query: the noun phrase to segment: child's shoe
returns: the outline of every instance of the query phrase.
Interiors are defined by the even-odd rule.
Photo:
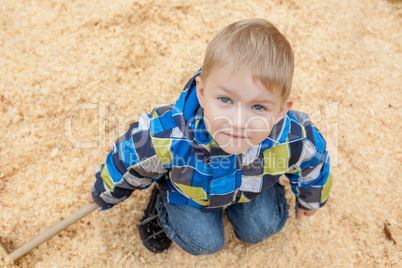
[[[144,211],[144,215],[139,224],[139,232],[143,243],[147,249],[155,253],[159,253],[169,248],[171,244],[171,240],[167,237],[161,225],[158,213],[156,207],[156,202],[160,194],[159,190],[156,185],[152,191],[151,197],[146,209]]]

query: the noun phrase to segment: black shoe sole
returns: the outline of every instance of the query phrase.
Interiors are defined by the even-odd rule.
[[[139,231],[141,239],[145,247],[152,252],[156,253],[160,253],[169,248],[171,244],[171,240],[167,237],[162,228],[159,222],[159,217],[156,208],[156,204],[159,194],[159,190],[156,185],[152,192],[151,197],[146,209],[144,211],[144,215],[141,220],[139,226]]]

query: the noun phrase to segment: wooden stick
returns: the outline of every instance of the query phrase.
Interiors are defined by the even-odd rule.
[[[17,260],[41,244],[60,232],[67,228],[74,223],[78,221],[95,210],[100,207],[95,203],[90,203],[66,218],[53,226],[49,229],[9,254],[13,261]]]

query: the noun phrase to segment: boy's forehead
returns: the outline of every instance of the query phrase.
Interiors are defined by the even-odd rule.
[[[223,88],[221,89],[230,93],[232,89],[229,85],[240,77],[239,76],[246,76],[250,77],[253,83],[265,89],[264,91],[261,91],[261,97],[265,96],[268,97],[272,95],[272,94],[281,96],[282,90],[283,85],[278,85],[270,81],[266,81],[257,74],[255,74],[251,68],[243,67],[234,67],[229,64],[224,65],[220,65],[213,67],[207,77],[203,79],[206,84],[213,83],[218,83],[214,85]],[[266,94],[262,93],[266,92]]]

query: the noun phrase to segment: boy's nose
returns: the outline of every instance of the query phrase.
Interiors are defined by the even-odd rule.
[[[236,105],[238,106],[236,110],[235,108],[234,114],[233,114],[231,119],[232,122],[231,127],[233,127],[233,129],[240,130],[244,128],[245,123],[247,120],[247,116],[245,112],[245,109],[242,108],[241,104]]]

